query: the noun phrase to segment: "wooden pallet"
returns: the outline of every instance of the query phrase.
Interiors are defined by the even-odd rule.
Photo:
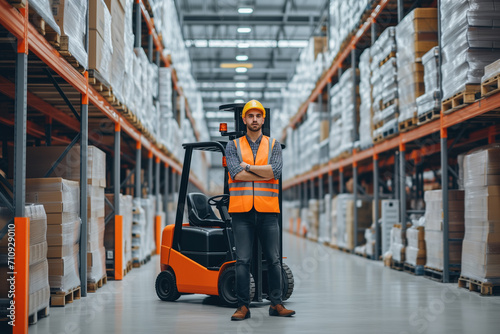
[[[458,287],[463,288],[469,289],[469,291],[478,292],[481,296],[492,295],[496,295],[500,294],[500,283],[483,282],[479,280],[471,279],[460,275],[458,282]]]
[[[446,114],[460,109],[465,107],[470,104],[476,102],[476,96],[481,90],[481,85],[467,85],[464,91],[458,93],[442,102],[442,112]]]
[[[382,132],[383,138],[384,140],[387,139],[391,138],[397,135],[398,135],[398,133],[394,127]]]
[[[385,140],[384,135],[383,137],[383,133],[379,133],[376,137],[373,138],[374,143],[379,143]]]
[[[368,259],[370,258],[366,253],[356,252],[354,252],[355,255]]]
[[[115,279],[114,274],[114,265],[112,264],[108,264],[106,269],[107,275],[107,279],[109,280],[113,280]],[[123,277],[125,277],[132,269],[132,261],[128,261],[127,264],[123,270]]]
[[[481,83],[481,95],[482,97],[486,97],[494,94],[500,91],[500,74],[497,75]]]
[[[29,325],[32,325],[37,323],[38,321],[38,319],[44,318],[49,316],[49,312],[50,308],[49,306],[46,307],[41,309],[29,316],[28,321]]]
[[[79,286],[67,292],[62,291],[58,291],[54,293],[51,293],[50,304],[52,306],[61,306],[63,307],[72,302],[81,298],[81,287]]]
[[[18,8],[25,8],[27,3],[27,0],[8,0],[8,1],[13,7]]]
[[[418,124],[421,125],[429,122],[440,117],[440,110],[432,110],[428,112],[427,112],[424,114],[418,116]]]
[[[151,255],[147,255],[145,259],[141,260],[140,260],[137,258],[133,258],[132,261],[132,267],[134,268],[138,268],[147,263],[151,260]]]
[[[403,271],[404,269],[404,263],[402,262],[397,261],[393,260],[391,262],[391,269],[393,269],[399,271]]]
[[[380,100],[381,106],[381,110],[383,110],[391,106],[399,103],[399,99],[397,98],[395,98],[391,100],[385,103],[384,103],[381,101]]]
[[[398,128],[399,132],[405,132],[410,130],[416,127],[418,123],[418,119],[417,116],[412,117],[412,118],[399,123],[398,124]]]
[[[60,45],[60,35],[55,31],[54,31],[50,25],[46,23],[44,19],[31,7],[29,7],[29,21],[41,35],[45,37],[46,39],[54,48],[59,49]],[[25,0],[15,0],[13,1],[25,2]]]
[[[386,58],[379,63],[379,67],[381,67],[386,63],[392,58],[396,57],[396,52],[392,51]]]
[[[318,242],[318,239],[314,237],[309,237],[308,235],[307,239],[310,241],[314,242]]]
[[[107,283],[107,275],[104,275],[103,277],[95,282],[87,282],[87,292],[94,293],[100,288]]]
[[[427,267],[429,266],[424,266],[424,277],[438,282],[443,282],[443,271],[438,269]],[[449,276],[450,282],[457,282],[459,277],[459,271],[450,271],[450,275]]]
[[[422,265],[417,265],[415,266],[405,262],[404,265],[403,271],[411,274],[417,276],[422,276],[424,273],[424,266]]]

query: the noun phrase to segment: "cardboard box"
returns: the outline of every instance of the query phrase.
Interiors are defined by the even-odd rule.
[[[54,258],[48,259],[49,271],[49,276],[63,276],[70,275],[74,273],[78,273],[79,253],[79,246],[74,244],[73,255],[62,258],[52,259]]]
[[[101,38],[104,38],[105,22],[105,13],[108,9],[106,5],[103,0],[89,0],[89,32],[93,31],[99,34]]]
[[[104,62],[102,51],[104,48],[104,40],[98,32],[94,30],[89,30],[89,68],[99,70],[103,68],[103,66],[112,66]]]
[[[25,209],[25,213],[26,217],[30,218],[30,245],[40,244],[46,241],[46,236],[45,238],[47,226],[45,211],[43,205],[26,205]],[[10,221],[12,217],[11,213],[8,209],[4,207],[0,207],[0,230],[2,230]],[[0,240],[0,253],[6,254],[8,249],[8,234]]]
[[[65,244],[67,245],[50,246],[48,247],[47,254],[47,258],[63,258],[69,256],[71,256],[74,252],[74,245],[72,244]]]
[[[79,214],[76,212],[60,212],[58,213],[51,213],[47,214],[47,224],[52,225],[57,225],[69,223],[76,221],[79,219]]]
[[[80,237],[80,231],[81,227],[80,224],[80,220],[70,223],[59,225],[48,225],[47,232],[47,242],[49,246],[56,246],[71,245],[78,244]]]

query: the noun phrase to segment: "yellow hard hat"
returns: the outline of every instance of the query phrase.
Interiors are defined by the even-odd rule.
[[[244,118],[247,111],[254,109],[261,111],[263,114],[264,119],[266,116],[266,112],[264,107],[263,106],[259,101],[255,100],[252,100],[246,103],[242,112],[242,118]]]

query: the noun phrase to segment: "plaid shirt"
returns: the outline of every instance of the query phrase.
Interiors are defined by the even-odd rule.
[[[241,161],[239,159],[234,141],[228,141],[226,148],[226,158],[228,170],[232,179],[234,180],[237,174],[241,172],[244,168],[240,166]],[[279,179],[281,175],[282,171],[282,151],[280,143],[276,139],[273,149],[271,157],[271,165],[275,179]],[[260,143],[261,143],[262,135],[254,143],[247,135],[246,137],[249,144],[252,150],[255,160]]]

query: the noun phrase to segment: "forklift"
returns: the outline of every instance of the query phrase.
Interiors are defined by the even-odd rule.
[[[176,214],[175,224],[166,226],[162,232],[160,263],[161,271],[157,277],[155,286],[158,297],[163,301],[175,301],[183,294],[203,294],[219,297],[223,304],[232,307],[237,307],[235,266],[236,258],[231,217],[228,212],[229,200],[228,175],[225,151],[227,141],[184,143],[185,154]],[[221,153],[224,170],[224,193],[209,198],[203,193],[188,193],[188,184],[193,150]],[[267,264],[264,258],[261,246],[256,233],[254,241],[254,251],[251,267],[250,300],[258,302],[268,299]],[[235,132],[227,132],[227,124],[222,123],[220,127],[221,135],[233,140],[246,134],[246,127],[241,117],[244,104],[229,104],[218,107],[222,111],[234,112]],[[291,270],[283,261],[282,232],[282,213],[278,217],[280,233],[280,255],[282,267],[282,300],[290,298],[294,288],[294,279]],[[266,121],[262,129],[264,135],[270,136],[270,110],[266,108]],[[282,210],[282,183],[280,178],[279,206]],[[186,202],[188,222],[184,222],[185,206]],[[214,213],[213,206],[217,209],[219,216]]]

